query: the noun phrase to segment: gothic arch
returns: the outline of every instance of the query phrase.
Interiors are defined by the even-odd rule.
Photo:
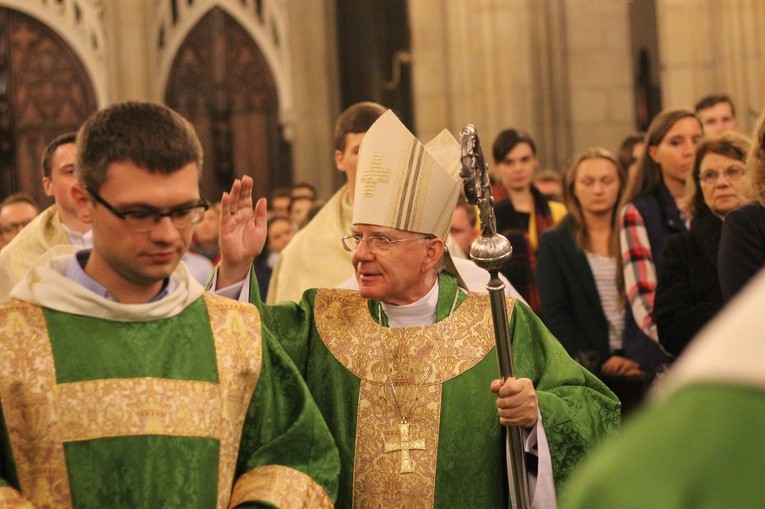
[[[0,186],[3,196],[16,191],[28,191],[42,204],[49,203],[42,190],[41,182],[40,157],[49,141],[61,133],[77,130],[87,117],[97,109],[96,94],[86,69],[71,47],[48,26],[35,18],[16,10],[0,7],[0,109]]]
[[[107,72],[105,64],[105,38],[102,21],[103,7],[99,1],[81,2],[74,0],[59,0],[46,2],[23,0],[0,0],[0,8],[6,7],[34,18],[59,36],[78,59],[92,87],[96,102],[99,108],[105,106],[108,101]]]
[[[233,19],[249,36],[256,43],[272,74],[279,102],[279,120],[285,127],[285,138],[291,139],[290,125],[293,113],[293,94],[288,40],[289,36],[286,4],[281,0],[161,0],[156,3],[153,29],[154,41],[151,46],[153,60],[158,62],[157,79],[157,98],[162,98],[168,88],[171,70],[177,53],[189,34],[208,13],[215,9],[220,9]]]
[[[239,23],[225,11],[216,7],[207,12],[188,33],[176,54],[170,71],[164,96],[164,102],[181,113],[194,124],[205,151],[205,162],[201,185],[203,193],[212,200],[217,200],[235,178],[250,174],[255,180],[255,196],[265,195],[274,187],[290,184],[291,170],[289,146],[284,142],[279,117],[279,99],[274,77],[260,48]]]

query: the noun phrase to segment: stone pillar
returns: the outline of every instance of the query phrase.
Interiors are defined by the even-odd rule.
[[[106,66],[109,77],[109,104],[129,100],[163,100],[153,96],[152,79],[156,72],[149,65],[149,45],[157,43],[151,37],[150,28],[151,24],[146,21],[152,18],[152,0],[113,3],[104,2],[104,24],[107,41]]]
[[[662,63],[662,92],[664,107],[691,107],[700,97],[712,93],[728,93],[736,103],[738,120],[741,131],[748,132],[752,128],[758,114],[764,106],[761,80],[762,64],[765,54],[765,3],[759,0],[667,0],[657,3],[657,8],[660,51]]]
[[[565,7],[565,51],[567,58],[567,94],[558,100],[568,100],[570,107],[570,148],[573,153],[592,146],[602,146],[616,153],[623,138],[635,131],[635,109],[630,42],[629,11],[628,2],[620,1],[567,0]],[[558,159],[556,168],[562,168],[566,161]],[[561,155],[562,151],[557,149],[556,154]]]
[[[292,144],[294,181],[306,181],[315,185],[319,196],[327,199],[345,182],[345,176],[335,169],[333,157],[333,129],[335,118],[339,112],[339,93],[336,38],[335,29],[334,2],[317,2],[313,0],[292,0],[288,2],[289,8],[288,16],[292,34],[290,51],[294,84],[294,108],[290,118],[284,123],[289,126]]]
[[[628,3],[581,0],[411,0],[409,5],[412,23],[413,82],[416,124],[425,140],[447,126],[456,136],[464,123],[472,122],[478,130],[485,147],[489,147],[498,131],[511,126],[528,130],[537,141],[542,165],[560,169],[575,151],[594,145],[616,149],[622,137],[633,130],[634,105],[631,96]]]

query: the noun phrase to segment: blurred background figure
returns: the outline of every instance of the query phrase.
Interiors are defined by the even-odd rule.
[[[563,190],[562,178],[560,173],[552,169],[546,169],[538,172],[534,180],[534,186],[546,197],[551,200],[562,202]]]
[[[28,224],[38,215],[40,211],[39,207],[30,194],[26,193],[20,192],[9,195],[0,204],[0,249],[8,243]]]
[[[622,170],[626,172],[628,183],[633,180],[638,168],[640,158],[643,154],[645,133],[635,133],[624,138],[618,151],[617,156]]]
[[[290,197],[293,201],[298,198],[308,198],[313,201],[315,201],[317,197],[316,190],[314,186],[306,182],[295,183],[291,188],[290,193]]]
[[[765,265],[765,111],[759,118],[755,127],[752,140],[752,146],[747,162],[747,171],[752,183],[752,195],[755,201],[732,211],[726,216],[723,226],[718,255],[719,280],[723,298],[728,301],[749,282],[752,277]]]
[[[649,404],[633,416],[620,433],[587,458],[567,482],[559,498],[561,509],[655,508],[669,509],[756,508],[765,507],[765,490],[761,487],[765,473],[765,442],[757,438],[762,436],[762,424],[765,420],[765,382],[762,375],[762,360],[765,356],[763,303],[765,299],[765,273],[761,273],[743,294],[699,335],[665,377],[658,382]]]
[[[219,240],[220,202],[212,203],[208,210],[206,210],[201,221],[195,226],[190,251],[203,256],[210,260],[213,264],[217,264],[220,258],[219,251]]]
[[[478,220],[476,207],[467,202],[464,195],[460,194],[454,211],[452,215],[449,232],[451,237],[467,258],[469,255],[471,243],[477,238],[479,233],[478,228]]]
[[[701,122],[703,130],[705,135],[711,135],[720,134],[726,131],[736,131],[738,128],[735,111],[735,107],[731,98],[725,94],[712,94],[704,97],[697,102],[695,106],[695,112]]]
[[[290,208],[291,198],[291,188],[280,187],[273,190],[268,200],[268,217],[270,218],[276,216],[288,217]]]
[[[492,187],[492,195],[496,201],[495,208],[497,231],[508,238],[513,247],[513,255],[501,271],[505,275],[537,314],[541,314],[541,306],[534,273],[536,265],[536,254],[538,239],[546,230],[553,227],[567,213],[563,203],[547,199],[533,184],[534,177],[539,165],[535,142],[528,133],[514,129],[505,129],[495,138],[492,150],[496,173],[501,181]]]
[[[739,134],[728,131],[721,135],[704,137],[697,148],[693,170],[688,182],[687,208],[693,215],[690,231],[677,234],[667,241],[662,260],[658,267],[658,277],[654,310],[659,340],[666,350],[674,355],[679,355],[702,327],[722,308],[724,303],[720,287],[717,266],[717,260],[724,219],[729,212],[749,200],[750,182],[746,174],[746,160],[750,147],[749,141]]]
[[[667,366],[671,359],[660,346],[654,316],[654,303],[656,284],[656,264],[662,257],[665,245],[671,236],[687,230],[686,222],[689,218],[682,213],[678,203],[685,195],[685,183],[693,168],[696,146],[702,135],[701,124],[693,112],[685,109],[665,110],[654,118],[647,131],[645,151],[634,179],[629,184],[622,200],[623,205],[619,215],[619,235],[621,259],[623,267],[623,282],[626,294],[624,351],[626,357],[636,360],[648,374],[648,379]]]
[[[297,230],[295,224],[287,217],[276,216],[268,220],[267,227],[267,237],[265,249],[256,260],[256,272],[261,298],[266,300],[270,280],[273,270],[283,249],[289,244]]]
[[[53,198],[54,203],[38,214],[0,253],[0,303],[7,299],[11,290],[33,266],[44,263],[55,256],[73,253],[80,249],[92,247],[92,233],[89,222],[78,214],[72,192],[77,182],[74,172],[75,161],[77,156],[76,132],[69,132],[54,138],[44,149],[41,160],[42,178],[42,187],[45,195]]]
[[[289,217],[298,230],[303,228],[309,221],[309,213],[314,203],[313,199],[306,196],[300,196],[302,197],[292,198],[289,209]]]
[[[618,267],[618,244],[616,238],[615,218],[618,205],[626,184],[626,177],[614,155],[604,148],[591,148],[576,157],[564,174],[563,197],[569,213],[556,227],[545,232],[541,237],[538,250],[537,280],[543,309],[543,321],[572,357],[602,379],[622,401],[622,412],[625,416],[642,398],[644,372],[638,362],[625,356],[623,348],[624,316],[624,299],[617,284]]]

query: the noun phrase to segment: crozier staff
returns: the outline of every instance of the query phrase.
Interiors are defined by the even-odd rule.
[[[301,302],[266,306],[260,300],[251,273],[252,261],[263,246],[265,235],[265,200],[252,210],[252,182],[248,177],[234,183],[230,194],[224,195],[221,231],[222,260],[215,284],[222,292],[244,290],[261,309],[264,325],[276,334],[301,371],[341,451],[341,475],[337,507],[508,507],[508,493],[496,487],[508,484],[502,423],[523,426],[525,450],[539,464],[528,473],[534,507],[555,507],[555,487],[564,481],[583,453],[604,434],[615,430],[619,417],[619,401],[600,381],[573,361],[527,306],[511,298],[506,301],[518,377],[501,385],[496,379],[497,362],[488,297],[466,292],[451,272],[443,243],[459,189],[459,145],[446,130],[424,147],[389,110],[367,132],[360,151],[352,230],[341,240],[352,255],[360,290],[314,289],[305,292]]]

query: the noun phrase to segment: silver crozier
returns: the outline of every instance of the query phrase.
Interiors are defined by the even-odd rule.
[[[478,206],[481,225],[481,235],[472,243],[469,255],[476,264],[490,273],[490,279],[487,285],[491,308],[501,378],[515,377],[511,351],[511,343],[504,290],[506,285],[499,277],[499,270],[509,259],[512,253],[512,246],[506,237],[497,233],[488,169],[485,163],[478,135],[472,124],[467,124],[461,132],[461,158],[462,168],[460,175],[463,180],[465,194],[468,202]],[[507,431],[511,460],[512,473],[510,480],[511,507],[519,509],[530,508],[523,441],[520,428],[516,426],[508,426]]]

